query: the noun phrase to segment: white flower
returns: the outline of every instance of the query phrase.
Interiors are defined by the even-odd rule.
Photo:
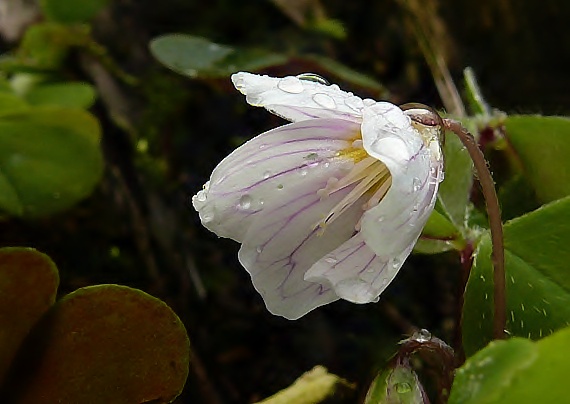
[[[405,112],[393,104],[360,98],[329,85],[296,77],[276,78],[241,72],[232,76],[233,83],[251,105],[264,107],[269,111],[293,122],[257,136],[234,151],[215,168],[210,179],[192,200],[204,226],[221,237],[226,237],[240,242],[239,260],[251,276],[255,288],[262,296],[270,312],[291,319],[297,319],[315,308],[341,298],[356,303],[374,302],[395,276],[412,250],[434,206],[439,183],[443,178],[443,160],[437,136],[439,128],[422,125],[411,120],[409,111]],[[427,113],[423,110],[413,110],[414,114]]]

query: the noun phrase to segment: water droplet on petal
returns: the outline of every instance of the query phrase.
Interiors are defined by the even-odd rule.
[[[362,99],[364,106],[371,106],[377,103],[376,102],[376,101],[372,99],[368,98],[367,98],[363,100]]]
[[[395,258],[392,261],[392,267],[395,269],[401,268],[400,267],[402,263],[399,259]]]
[[[418,331],[417,331],[412,335],[411,339],[421,343],[429,342],[430,341],[432,337],[431,333],[427,330],[426,329],[422,329]]]
[[[363,100],[356,96],[350,96],[350,97],[344,100],[346,106],[348,106],[348,107],[356,112],[360,112],[364,105]]]
[[[263,247],[260,245],[256,247],[256,251],[259,255],[263,250]]]
[[[327,263],[333,265],[338,263],[338,260],[335,258],[331,257],[327,257],[323,260]]]
[[[410,384],[406,382],[399,382],[394,385],[395,389],[398,392],[396,393],[402,394],[407,393],[412,391],[412,388]]]
[[[377,222],[379,223],[383,222],[385,218],[383,217],[385,216],[380,216],[377,218]]]
[[[298,94],[304,91],[304,87],[301,81],[298,77],[289,76],[282,79],[278,82],[277,87],[285,92],[294,94]]]
[[[240,210],[248,210],[251,208],[252,202],[252,197],[246,194],[242,196],[239,201],[237,207]]]
[[[302,176],[306,176],[308,174],[308,170],[306,168],[302,168],[300,172],[301,177]]]
[[[297,78],[301,80],[315,82],[324,85],[330,85],[330,83],[324,78],[323,77],[313,73],[304,73],[296,76]]]
[[[319,105],[324,108],[331,109],[337,108],[336,107],[336,103],[332,97],[326,94],[322,93],[318,93],[313,96],[313,100]]]
[[[267,170],[269,171],[265,171],[263,174],[263,178],[265,179],[269,178],[272,174],[271,171]]]
[[[283,184],[278,184],[277,187],[278,190],[282,190],[284,188]]]
[[[201,217],[201,219],[204,224],[212,222],[214,220],[214,216],[213,213],[204,213]]]
[[[422,183],[420,179],[418,177],[414,177],[416,178],[413,178],[412,187],[413,192],[417,192],[421,187]]]

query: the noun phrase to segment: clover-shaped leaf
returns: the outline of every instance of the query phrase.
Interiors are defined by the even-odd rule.
[[[22,341],[41,316],[48,310],[55,300],[56,293],[59,282],[59,277],[57,269],[49,257],[39,252],[29,248],[1,248],[0,253],[0,381],[1,382]]]
[[[37,217],[54,213],[69,207],[90,194],[102,175],[103,167],[103,158],[100,147],[100,128],[96,119],[88,112],[78,109],[50,107],[38,107],[32,109],[0,114],[0,210],[15,216]]]
[[[544,337],[561,328],[570,324],[570,277],[567,264],[570,260],[570,251],[567,247],[570,240],[570,197],[567,197],[511,221],[504,226],[505,242],[507,310],[507,331],[513,335],[536,339]],[[471,355],[492,339],[493,296],[493,271],[491,261],[491,244],[488,234],[481,241],[466,289],[463,317],[463,340],[466,352]]]
[[[2,248],[0,252],[0,394],[2,402],[44,404],[59,403],[170,403],[181,391],[187,378],[190,352],[189,340],[183,325],[174,312],[163,302],[139,290],[119,285],[99,285],[79,289],[54,303],[59,277],[55,266],[49,257],[32,249],[22,248]]]
[[[534,403],[560,403],[568,401],[567,382],[567,376],[570,371],[570,364],[565,353],[570,342],[570,328],[566,328],[538,342],[533,342],[520,338],[515,338],[505,341],[495,341],[469,359],[457,372],[451,392],[449,404],[484,404],[499,403],[503,404]]]

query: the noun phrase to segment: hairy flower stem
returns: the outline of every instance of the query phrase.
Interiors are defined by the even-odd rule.
[[[473,137],[459,122],[449,119],[442,119],[444,128],[456,134],[467,149],[474,164],[486,203],[491,233],[492,247],[492,259],[494,267],[494,310],[493,335],[495,339],[503,339],[507,336],[505,335],[506,321],[506,298],[504,254],[503,232],[500,209],[496,192],[493,180],[485,159],[482,153]]]

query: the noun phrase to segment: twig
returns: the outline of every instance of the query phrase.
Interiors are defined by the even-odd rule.
[[[446,31],[445,25],[439,16],[436,9],[435,1],[405,0],[397,0],[407,13],[408,20],[414,32],[419,47],[430,69],[439,94],[445,108],[449,113],[457,117],[465,116],[466,112],[463,103],[447,66],[446,55],[444,48],[444,43],[450,38]]]

